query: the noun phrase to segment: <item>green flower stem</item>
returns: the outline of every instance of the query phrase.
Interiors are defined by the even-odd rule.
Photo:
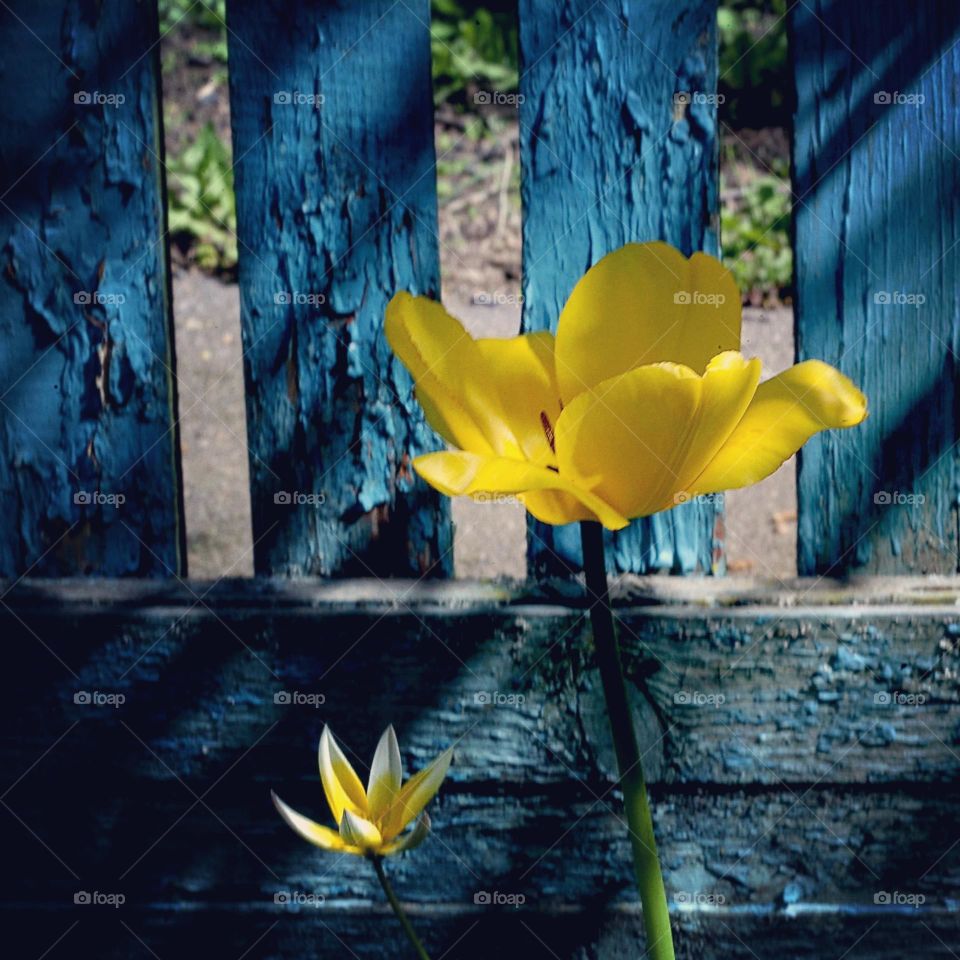
[[[371,859],[378,878],[386,896],[396,916],[420,960],[431,960],[413,928],[400,902],[396,896],[383,868],[382,857],[372,857]]]
[[[669,913],[638,746],[620,656],[608,591],[602,526],[596,521],[583,521],[581,525],[583,562],[597,662],[602,681],[616,754],[633,855],[636,879],[642,905],[648,956],[654,960],[671,960],[675,958]]]

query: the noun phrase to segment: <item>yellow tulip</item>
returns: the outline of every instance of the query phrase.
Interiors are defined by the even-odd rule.
[[[452,757],[452,747],[443,752],[426,767],[403,784],[400,751],[392,724],[384,732],[375,751],[366,789],[327,727],[322,732],[318,752],[320,776],[327,802],[339,829],[335,830],[317,823],[294,810],[271,791],[273,802],[281,816],[293,830],[306,840],[324,849],[372,857],[382,857],[413,849],[425,840],[430,830],[430,820],[424,809],[437,792],[448,770]],[[405,834],[404,830],[415,821],[415,826]]]
[[[847,377],[820,360],[808,360],[760,383],[760,361],[740,355],[741,300],[733,278],[715,258],[698,252],[688,259],[671,246],[658,242],[627,245],[598,261],[577,284],[560,315],[556,336],[542,331],[506,339],[474,339],[438,302],[404,293],[395,294],[386,311],[386,334],[390,345],[412,375],[418,399],[431,426],[455,449],[416,457],[414,467],[427,482],[446,495],[516,495],[536,518],[551,524],[597,519],[608,529],[621,529],[633,518],[668,509],[692,497],[753,484],[771,474],[819,430],[855,426],[866,417],[867,400]]]

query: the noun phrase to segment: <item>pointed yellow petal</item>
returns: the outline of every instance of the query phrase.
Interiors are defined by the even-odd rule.
[[[444,751],[430,764],[411,778],[401,789],[390,808],[383,817],[383,832],[385,839],[390,840],[404,829],[404,827],[417,817],[438,791],[445,777],[453,755],[453,747]]]
[[[277,810],[286,823],[298,834],[304,839],[317,846],[330,851],[344,851],[345,844],[339,833],[330,828],[321,825],[298,813],[283,802],[275,793],[271,791],[271,797]]]
[[[576,285],[559,318],[556,343],[557,380],[564,404],[570,403],[577,394],[639,366],[661,362],[675,362],[702,374],[713,355],[740,347],[740,298],[734,279],[715,258],[698,252],[688,259],[666,243],[629,244],[599,260]]]
[[[477,345],[485,362],[489,386],[498,390],[504,414],[524,457],[542,466],[556,465],[556,458],[551,446],[552,434],[561,410],[554,363],[554,336],[544,331],[505,339],[479,339]]]
[[[422,844],[429,834],[431,826],[430,818],[427,813],[422,812],[415,826],[412,830],[395,840],[381,847],[380,853],[385,856],[391,855],[412,850]]]
[[[799,364],[759,385],[752,401],[739,423],[705,469],[691,485],[692,493],[708,493],[741,487],[757,482],[772,473],[813,435],[825,429],[850,427],[860,423],[867,414],[867,399],[849,379],[832,367],[818,360],[810,360]]]
[[[402,783],[402,765],[398,742],[393,728],[390,724],[384,732],[377,746],[369,775],[367,791],[368,814],[371,820],[376,822],[391,803]]]
[[[485,454],[516,452],[516,443],[507,424],[497,391],[492,387],[486,374],[487,366],[477,344],[460,323],[435,301],[401,292],[393,297],[386,310],[385,332],[391,347],[410,372],[415,382],[417,396],[432,427],[448,442],[463,449]]]
[[[345,810],[340,825],[340,836],[346,845],[359,848],[364,851],[376,851],[382,844],[381,834],[376,826],[364,818],[353,813],[349,810]]]
[[[670,505],[677,503],[677,493],[689,493],[687,488],[713,458],[740,421],[753,399],[761,373],[761,364],[758,358],[747,360],[738,352],[730,351],[719,355],[711,360],[702,378],[701,400],[694,427],[690,434],[687,449],[677,472],[676,487],[670,491]]]
[[[367,809],[367,800],[362,784],[354,770],[327,727],[325,726],[321,735],[318,752],[319,771],[324,792],[334,818],[339,823],[346,809],[363,816]]]
[[[476,498],[493,494],[527,494],[531,491],[544,490],[557,490],[565,492],[578,500],[610,529],[620,529],[628,523],[615,509],[587,489],[577,487],[561,473],[524,461],[501,457],[484,457],[465,452],[451,451],[424,455],[414,460],[414,468],[430,484],[447,496],[470,495]]]

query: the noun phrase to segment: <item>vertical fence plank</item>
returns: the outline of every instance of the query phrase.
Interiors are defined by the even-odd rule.
[[[958,108],[960,6],[947,0],[903,4],[889,0],[849,0],[843,4],[807,0],[792,11],[791,30],[797,97],[794,168],[798,357],[822,357],[853,377],[869,396],[870,418],[855,431],[823,434],[803,450],[798,477],[798,566],[801,574],[850,572],[952,572],[957,569],[958,423],[957,359],[960,303],[960,114]]]
[[[107,0],[93,5],[53,0],[0,6],[0,343],[0,576],[93,574],[167,575],[185,570],[184,548],[163,197],[156,10],[152,4]]]
[[[382,333],[384,307],[396,289],[439,295],[428,0],[375,0],[346,4],[280,0],[237,0],[229,5],[232,116],[240,246],[240,275],[256,569],[258,573],[396,575],[447,573],[453,568],[447,505],[414,476],[409,460],[436,446],[412,396],[409,376],[392,358]]]
[[[554,329],[560,311],[576,280],[599,258],[629,241],[666,240],[689,254],[697,250],[717,253],[718,182],[715,91],[717,78],[716,3],[709,0],[579,0],[561,5],[547,0],[520,0],[521,84],[520,129],[523,207],[524,329]],[[616,569],[643,573],[662,570],[678,572],[709,571],[722,567],[722,515],[715,503],[691,503],[635,524],[612,537],[607,552]],[[532,573],[559,573],[568,564],[580,565],[578,533],[574,527],[551,528],[531,520],[528,551]]]

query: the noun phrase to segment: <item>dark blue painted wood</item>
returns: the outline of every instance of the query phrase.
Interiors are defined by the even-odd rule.
[[[642,940],[606,715],[583,610],[531,601],[524,593],[451,584],[224,582],[196,602],[195,585],[21,582],[0,607],[7,670],[0,671],[0,850],[0,919],[13,956],[38,957],[65,933],[50,957],[163,958],[214,956],[410,958],[365,861],[321,853],[302,842],[279,820],[268,799],[271,788],[305,812],[329,823],[316,769],[316,739],[329,722],[364,778],[379,732],[393,721],[408,773],[451,743],[456,752],[448,779],[430,810],[435,832],[420,849],[387,865],[434,957],[480,958],[528,956],[533,960],[642,957]],[[952,746],[959,720],[956,580],[920,606],[915,585],[902,605],[866,585],[845,594],[834,584],[800,583],[790,592],[685,584],[647,593],[645,607],[620,607],[625,668],[642,712],[654,817],[683,960],[824,960],[855,943],[858,960],[949,957],[937,941],[956,945],[960,920],[954,901],[960,860],[956,826],[960,758]],[[880,890],[924,897],[921,909],[873,901]],[[476,903],[481,890],[523,896],[521,908]],[[80,891],[126,897],[121,907],[73,902]],[[285,890],[324,899],[321,906],[274,899]],[[677,692],[714,697],[699,706]]]
[[[552,329],[571,288],[591,264],[628,241],[667,240],[688,254],[696,250],[717,251],[717,126],[715,106],[702,100],[678,107],[676,93],[714,95],[717,77],[716,4],[705,0],[624,0],[615,4],[585,0],[561,4],[546,0],[520,0],[521,82],[520,131],[523,203],[524,329]],[[640,571],[707,572],[722,569],[722,515],[716,504],[695,503],[639,522],[609,539],[608,561],[616,570]],[[560,573],[568,563],[579,568],[579,532],[574,528],[551,528],[531,521],[529,548],[530,568],[537,573]]]
[[[870,418],[855,431],[830,433],[812,441],[802,452],[798,480],[799,518],[798,551],[800,573],[851,571],[951,572],[957,569],[958,423],[957,357],[960,346],[960,118],[958,107],[960,8],[953,0],[928,0],[907,4],[884,0],[848,0],[842,3],[808,2],[795,6],[791,26],[797,92],[794,155],[798,356],[826,358],[854,378],[870,398]]]
[[[383,0],[344,4],[281,0],[240,0],[229,5],[231,94],[238,215],[241,294],[256,570],[260,573],[378,574],[447,573],[453,568],[447,504],[413,475],[410,459],[438,445],[413,399],[409,376],[393,358],[382,332],[384,307],[396,290],[439,295],[434,157],[427,0],[399,3]],[[322,503],[276,503],[277,494],[306,495]]]
[[[0,572],[5,575],[109,574],[168,575],[185,569],[175,405],[175,385],[163,200],[156,12],[152,4],[111,0],[95,3],[45,2],[0,5],[0,421]]]

